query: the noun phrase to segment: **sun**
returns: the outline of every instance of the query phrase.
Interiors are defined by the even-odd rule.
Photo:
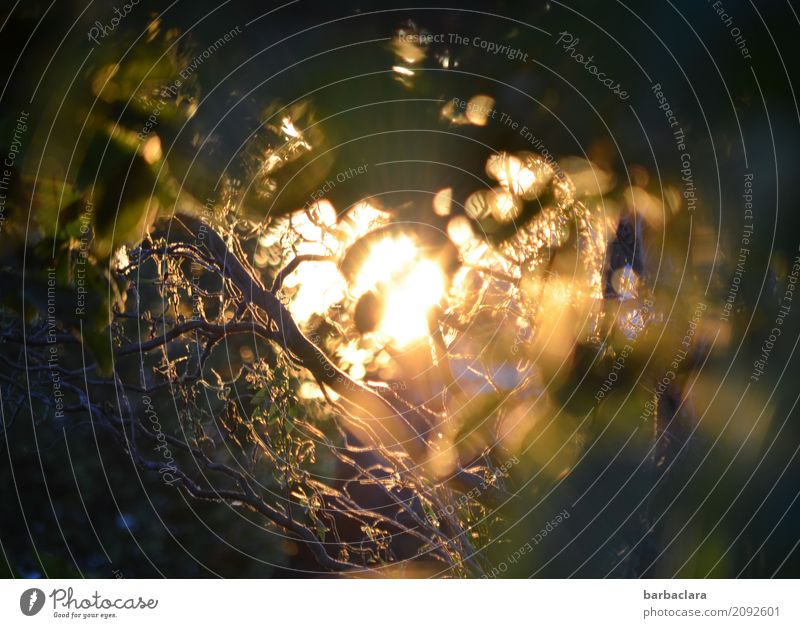
[[[310,254],[329,258],[304,262],[285,278],[283,286],[294,291],[288,306],[298,323],[307,323],[315,315],[325,312],[348,296],[358,301],[363,297],[369,297],[374,305],[368,307],[374,319],[362,333],[374,333],[379,343],[390,342],[395,346],[403,347],[429,335],[428,316],[447,291],[447,280],[441,264],[425,253],[414,234],[401,232],[374,238],[354,272],[342,272],[340,256],[347,247],[374,234],[373,227],[386,219],[383,213],[365,204],[360,205],[343,221],[338,221],[335,208],[323,199],[315,205],[313,214],[301,213],[293,216],[290,224],[292,231],[300,237],[294,247],[296,255]]]
[[[428,315],[433,307],[439,303],[446,291],[445,277],[441,267],[434,261],[423,256],[411,237],[401,236],[394,238],[386,238],[374,244],[357,274],[353,289],[357,297],[369,290],[378,291],[384,302],[383,315],[377,329],[378,333],[388,337],[396,346],[406,346],[419,339],[428,335]]]

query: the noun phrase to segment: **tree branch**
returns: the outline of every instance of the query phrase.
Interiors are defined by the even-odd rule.
[[[332,257],[324,255],[306,254],[295,256],[285,267],[278,272],[273,281],[271,288],[271,293],[277,293],[282,287],[283,283],[288,275],[290,275],[301,263],[305,262],[314,261],[318,262],[323,261],[330,261]]]

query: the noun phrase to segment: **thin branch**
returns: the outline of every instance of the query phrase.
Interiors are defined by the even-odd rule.
[[[128,344],[115,351],[115,355],[122,356],[137,353],[143,353],[167,344],[180,336],[195,330],[200,330],[219,338],[227,334],[250,333],[260,336],[268,340],[276,341],[277,337],[275,333],[256,323],[250,322],[243,322],[223,324],[214,324],[203,320],[194,319],[178,324],[162,334],[145,342]]]
[[[286,277],[292,273],[301,263],[310,262],[331,261],[331,256],[312,254],[303,254],[296,256],[281,270],[277,273],[274,279],[270,290],[272,293],[276,293],[281,289]]]

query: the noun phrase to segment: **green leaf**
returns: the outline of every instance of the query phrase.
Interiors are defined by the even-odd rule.
[[[261,387],[253,396],[250,401],[251,407],[258,407],[262,405],[265,401],[267,397],[268,387]]]
[[[139,240],[143,232],[153,221],[159,204],[157,197],[158,187],[154,167],[146,161],[139,150],[140,146],[130,135],[120,131],[110,134],[100,130],[91,141],[76,181],[94,199],[93,222],[96,237],[95,248],[102,255],[109,253],[116,245]]]

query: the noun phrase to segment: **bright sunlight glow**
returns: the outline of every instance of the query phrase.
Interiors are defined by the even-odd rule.
[[[384,316],[379,327],[380,331],[393,339],[398,345],[403,346],[428,334],[427,314],[443,295],[445,287],[443,274],[438,265],[429,260],[422,260],[415,263],[404,277],[397,283],[390,287],[387,297]]]
[[[328,261],[320,262],[307,262],[299,266],[286,280],[284,285],[289,288],[297,286],[298,290],[291,301],[289,309],[298,322],[304,323],[308,321],[313,314],[324,312],[333,305],[340,302],[345,296],[346,284],[335,263]]]
[[[441,268],[432,260],[420,258],[419,251],[413,241],[407,237],[386,239],[373,246],[356,279],[355,292],[361,294],[380,285],[385,298],[384,314],[377,330],[392,339],[397,345],[404,346],[428,334],[427,316],[431,308],[439,302],[445,291],[445,280]]]
[[[408,267],[418,256],[418,250],[412,239],[406,236],[395,238],[386,238],[373,246],[360,269],[353,288],[354,296],[358,297],[372,289],[381,281],[406,271]]]
[[[446,290],[445,278],[442,270],[436,262],[423,256],[414,240],[408,235],[383,238],[371,246],[349,289],[334,260],[308,261],[298,266],[284,281],[284,287],[295,290],[288,308],[299,323],[307,323],[314,314],[322,313],[343,300],[347,293],[357,299],[369,291],[373,291],[383,299],[383,316],[377,327],[378,337],[385,337],[401,347],[428,335],[427,317],[432,307],[439,302]],[[335,210],[327,200],[320,200],[311,212],[299,213],[291,218],[290,227],[299,238],[294,247],[296,254],[315,254],[335,257],[343,248],[342,240],[352,242],[386,220],[384,213],[363,202],[339,224]],[[355,361],[353,365],[357,372],[351,374],[358,378],[360,365]]]

